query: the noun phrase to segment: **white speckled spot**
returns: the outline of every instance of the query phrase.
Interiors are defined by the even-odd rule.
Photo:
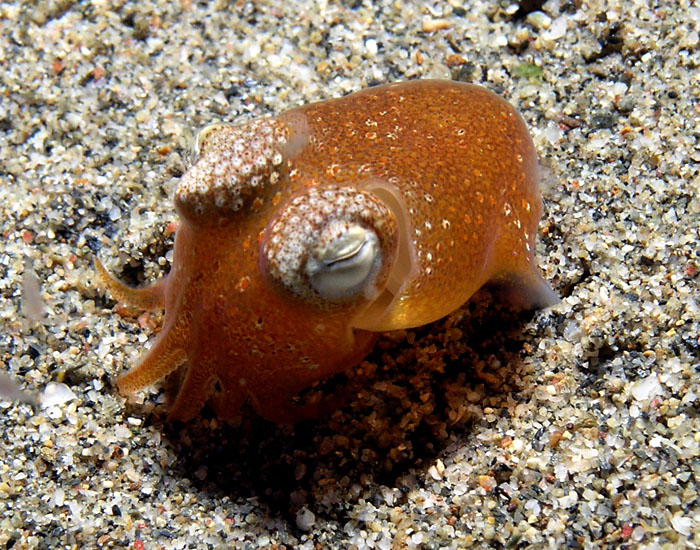
[[[228,212],[237,212],[255,198],[264,196],[271,186],[279,182],[279,172],[272,168],[281,165],[284,159],[283,150],[287,141],[288,129],[274,119],[270,118],[251,122],[241,126],[216,125],[205,128],[198,137],[195,146],[196,162],[182,177],[175,195],[177,203],[199,216],[213,209],[224,215]]]

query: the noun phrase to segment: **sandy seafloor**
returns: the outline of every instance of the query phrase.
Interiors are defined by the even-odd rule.
[[[0,2],[0,366],[26,391],[51,396],[42,407],[3,401],[0,434],[0,548],[277,549],[638,548],[696,548],[700,545],[699,282],[700,199],[700,7],[696,1],[549,1],[527,18],[507,1],[427,2],[350,0],[339,2],[82,1]],[[131,284],[147,283],[168,271],[176,217],[171,197],[197,129],[216,121],[244,121],[380,83],[423,77],[450,78],[482,84],[518,106],[529,126],[542,161],[545,210],[537,250],[538,263],[563,302],[548,310],[514,316],[487,290],[449,317],[430,326],[385,336],[361,367],[368,380],[359,396],[330,418],[291,427],[271,425],[245,410],[239,426],[222,426],[209,415],[186,425],[165,425],[163,392],[157,387],[129,403],[116,392],[114,378],[134,363],[156,334],[162,318],[118,306],[97,284],[92,261],[97,252],[112,271]]]

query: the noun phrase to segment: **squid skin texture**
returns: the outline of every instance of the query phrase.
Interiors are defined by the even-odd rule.
[[[523,120],[509,103],[482,87],[449,81],[423,80],[374,87],[345,97],[312,104],[239,126],[218,125],[202,130],[195,145],[195,159],[175,190],[175,205],[180,216],[171,272],[152,286],[133,290],[110,276],[98,262],[99,276],[116,299],[147,309],[165,308],[164,327],[138,365],[117,380],[122,393],[134,393],[166,377],[170,419],[192,420],[207,403],[221,419],[231,420],[246,401],[262,416],[274,422],[291,423],[321,415],[341,403],[344,395],[297,406],[293,398],[312,384],[355,365],[370,352],[379,332],[418,326],[439,319],[462,305],[487,281],[506,286],[510,301],[526,308],[544,307],[558,301],[534,264],[535,237],[542,210],[536,152]]]

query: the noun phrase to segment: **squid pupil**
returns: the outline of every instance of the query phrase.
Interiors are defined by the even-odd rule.
[[[352,258],[360,253],[368,244],[367,240],[363,239],[362,241],[355,244],[351,250],[344,251],[340,251],[335,257],[331,258],[325,258],[323,261],[326,266],[331,267],[339,263],[343,262]]]

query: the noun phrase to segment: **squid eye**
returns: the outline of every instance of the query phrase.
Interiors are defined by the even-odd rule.
[[[330,223],[323,233],[322,242],[330,235],[331,240],[307,260],[305,270],[313,289],[323,298],[334,300],[353,295],[365,288],[381,262],[381,255],[379,241],[375,233],[361,226],[340,221]]]
[[[281,207],[266,229],[261,246],[261,271],[272,282],[297,296],[311,305],[326,309],[348,308],[372,302],[382,293],[397,255],[398,229],[394,214],[382,200],[370,193],[348,186],[328,186],[309,189],[293,198]]]
[[[219,123],[214,123],[205,127],[198,132],[196,136],[189,155],[189,164],[192,165],[199,159],[203,151],[214,135],[223,128],[232,127],[227,125]]]

